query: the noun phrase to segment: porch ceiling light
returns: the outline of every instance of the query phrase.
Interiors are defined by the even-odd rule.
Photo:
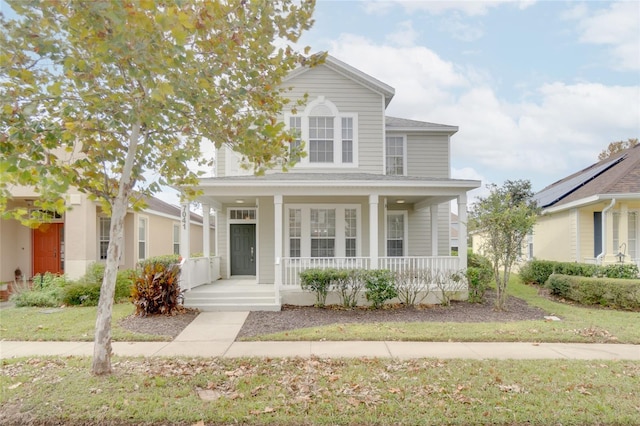
[[[404,199],[400,199],[395,202],[398,204],[404,204],[405,202],[405,200]]]
[[[242,199],[237,199],[236,198],[235,203],[239,204],[243,204],[244,202],[244,200]]]

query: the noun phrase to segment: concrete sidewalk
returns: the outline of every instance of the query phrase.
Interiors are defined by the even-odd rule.
[[[201,357],[294,357],[371,358],[376,357],[406,359],[414,358],[467,359],[570,359],[593,360],[629,360],[640,361],[640,345],[607,344],[515,343],[412,342],[380,341],[373,342],[361,341],[335,342],[324,341],[304,342],[234,342],[249,312],[203,312],[171,342],[116,342],[112,344],[114,354],[120,356],[178,356]],[[7,358],[51,355],[58,356],[93,356],[93,342],[38,342],[0,341],[0,359]]]

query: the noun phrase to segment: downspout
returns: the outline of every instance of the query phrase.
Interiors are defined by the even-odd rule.
[[[611,203],[602,211],[601,224],[602,230],[601,228],[602,240],[602,251],[596,258],[596,264],[600,264],[606,253],[606,213],[616,204],[616,199],[612,197]]]

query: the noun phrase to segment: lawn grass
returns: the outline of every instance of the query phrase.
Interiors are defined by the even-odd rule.
[[[10,418],[19,423],[76,424],[208,424],[311,425],[429,425],[452,424],[530,425],[640,425],[640,405],[637,392],[640,387],[640,363],[628,361],[583,361],[549,360],[510,361],[498,360],[446,360],[424,359],[410,360],[372,359],[260,359],[114,358],[115,374],[107,377],[91,376],[89,358],[3,359],[0,373],[0,422]]]
[[[321,340],[338,341],[363,340],[378,341],[423,341],[546,342],[585,343],[619,343],[640,344],[640,313],[597,308],[590,308],[555,302],[539,296],[537,287],[523,285],[516,275],[512,275],[508,288],[508,293],[544,310],[550,315],[559,316],[563,321],[547,321],[543,320],[510,322],[464,323],[440,322],[352,324],[336,324],[325,326],[300,329],[245,338],[241,340],[264,341],[317,341]]]
[[[92,307],[39,308],[33,307],[25,307],[17,308],[13,307],[0,309],[0,338],[6,340],[37,341],[93,341],[97,307]],[[134,312],[134,307],[131,303],[114,304],[112,315],[112,340],[117,341],[164,341],[171,340],[172,337],[134,333],[120,327],[118,321]]]

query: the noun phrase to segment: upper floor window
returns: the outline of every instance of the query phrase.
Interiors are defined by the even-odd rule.
[[[385,156],[386,172],[387,175],[399,175],[401,176],[406,174],[406,146],[405,137],[401,136],[386,136],[386,143]]]
[[[307,156],[299,159],[299,165],[303,167],[324,166],[338,166],[342,165],[357,166],[358,128],[357,114],[339,111],[335,104],[321,96],[309,103],[303,112],[297,115],[288,115],[288,120],[285,121],[294,135],[294,139],[291,148],[300,146],[301,141],[305,141],[305,148]]]

